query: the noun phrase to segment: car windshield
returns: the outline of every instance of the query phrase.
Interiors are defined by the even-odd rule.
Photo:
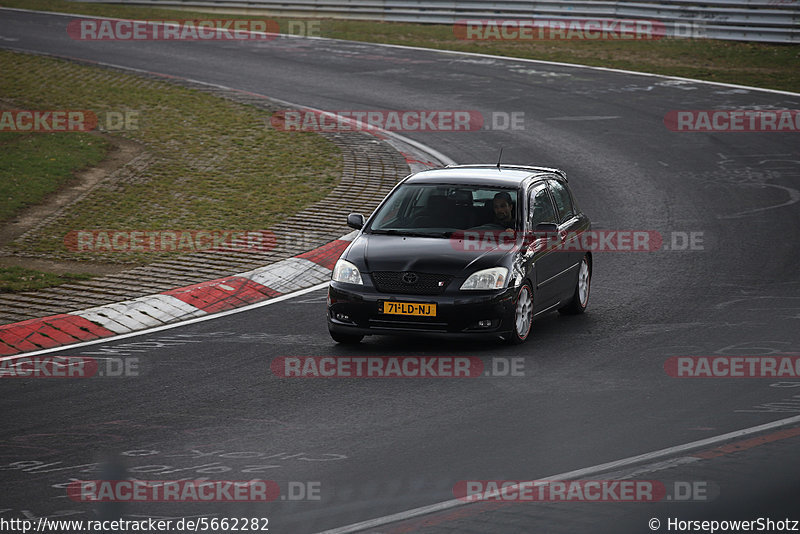
[[[398,188],[376,214],[367,231],[371,233],[384,234],[418,235],[436,237],[449,237],[453,232],[471,229],[516,229],[517,190],[483,186],[428,184],[407,184]]]

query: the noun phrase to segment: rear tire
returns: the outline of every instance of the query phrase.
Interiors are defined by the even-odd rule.
[[[577,283],[572,298],[568,304],[558,310],[561,314],[570,315],[580,314],[584,313],[588,305],[591,281],[591,264],[588,254],[584,256],[580,265]]]
[[[515,306],[514,329],[505,339],[507,343],[514,345],[522,344],[529,338],[533,320],[533,295],[530,284],[526,282],[520,288],[515,301]]]
[[[363,339],[364,335],[350,334],[345,334],[329,330],[329,334],[334,341],[341,344],[357,344]]]

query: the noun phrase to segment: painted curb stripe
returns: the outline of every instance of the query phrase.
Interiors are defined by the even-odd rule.
[[[68,314],[60,314],[53,316],[0,326],[0,355],[11,355],[30,350],[31,346],[43,348],[50,348],[80,341],[92,340],[113,335],[114,332],[100,326],[84,318]]]
[[[139,321],[113,308],[109,305],[76,312],[74,314],[94,323],[100,325],[116,334],[127,333],[140,328],[145,328],[145,325]]]
[[[270,298],[279,294],[278,292],[241,276],[233,276],[175,289],[164,292],[163,294],[172,296],[205,312],[212,313],[228,310]]]
[[[328,280],[336,260],[359,232],[351,233],[310,251],[246,273],[204,282],[130,300],[77,311],[0,326],[0,356],[11,356],[19,353],[52,348],[160,326],[170,323],[242,307],[322,283]]]
[[[161,294],[157,294],[138,298],[146,303],[170,316],[172,321],[188,317],[198,317],[208,313],[193,306],[171,295]]]
[[[19,351],[36,350],[37,345],[32,342],[31,338],[35,338],[38,342],[41,338],[48,339],[36,333],[36,326],[19,326],[6,329],[3,333],[3,340],[6,344]]]
[[[113,332],[101,327],[82,317],[71,314],[62,314],[31,321],[41,321],[77,339],[84,341],[97,339],[112,336]]]
[[[22,352],[3,342],[0,342],[0,356],[10,356]]]
[[[350,241],[340,239],[331,242],[316,249],[299,255],[298,258],[307,259],[329,270],[333,270],[336,262],[350,242]]]
[[[245,274],[252,282],[265,287],[280,294],[289,293],[324,281],[330,278],[331,270],[320,266],[308,260],[294,257],[277,263]]]
[[[36,346],[27,339],[37,330],[38,323],[30,322],[25,322],[6,326],[0,333],[0,340],[7,345],[15,349],[19,352],[29,350],[35,350]]]
[[[46,323],[41,326],[37,325],[37,332],[51,339],[55,343],[51,346],[58,346],[82,340],[80,338],[76,338]]]

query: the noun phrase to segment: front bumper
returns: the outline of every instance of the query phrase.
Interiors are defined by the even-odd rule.
[[[494,291],[468,291],[448,292],[437,296],[399,294],[380,292],[373,287],[331,282],[328,294],[327,321],[330,330],[338,333],[363,335],[416,333],[423,332],[459,334],[505,334],[514,330],[514,288]],[[383,314],[379,311],[384,301],[411,303],[436,303],[437,312],[435,317],[425,317]],[[479,321],[489,321],[488,327],[479,325]]]

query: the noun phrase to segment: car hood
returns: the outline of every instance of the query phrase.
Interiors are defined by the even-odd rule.
[[[401,272],[408,271],[465,276],[477,270],[499,266],[506,266],[507,258],[513,252],[497,248],[477,251],[463,250],[462,240],[442,238],[390,235],[360,234],[352,244],[345,258],[367,272],[382,271],[392,271]]]

